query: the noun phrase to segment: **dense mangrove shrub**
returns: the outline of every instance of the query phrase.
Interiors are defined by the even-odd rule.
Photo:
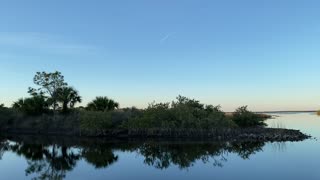
[[[148,106],[148,108],[143,111],[142,115],[131,119],[128,124],[130,128],[172,128],[195,129],[208,129],[222,127],[231,127],[235,125],[230,119],[226,118],[225,113],[220,110],[220,106],[214,106],[201,104],[199,101],[181,96],[178,96],[176,101],[174,101],[171,103],[159,103],[157,104],[153,103]]]
[[[91,111],[80,111],[80,125],[81,129],[89,130],[93,130],[97,131],[101,130],[110,129],[112,126],[111,113],[107,112]]]
[[[226,117],[225,113],[219,108],[221,108],[220,106],[216,106],[208,105],[206,108],[207,116],[203,119],[201,123],[201,127],[205,129],[206,128],[225,127],[235,127],[236,125],[230,118]]]
[[[128,126],[128,122],[129,120],[138,116],[141,116],[142,111],[136,108],[126,108],[124,109],[111,111],[107,112],[97,111],[91,111],[81,110],[79,111],[80,121],[80,126],[82,129],[91,130],[115,129],[120,129],[127,128]]]
[[[111,115],[112,127],[115,128],[126,128],[129,126],[127,126],[130,119],[133,119],[137,117],[142,115],[142,110],[138,109],[134,107],[130,108],[127,108],[111,111]]]
[[[161,103],[157,104],[153,103],[149,104],[148,108],[142,111],[141,115],[130,119],[128,123],[128,128],[135,128],[133,129],[142,128],[171,128],[175,127],[172,114],[169,109],[169,103]]]
[[[258,114],[252,112],[247,109],[247,106],[241,106],[243,107],[239,107],[234,113],[232,117],[232,120],[240,127],[247,127],[260,126],[264,126],[266,125],[264,121],[267,119]]]

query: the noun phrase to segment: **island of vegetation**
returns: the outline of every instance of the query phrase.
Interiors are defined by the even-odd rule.
[[[85,106],[76,107],[76,103],[81,103],[82,99],[77,90],[65,82],[64,77],[60,72],[46,73],[48,72],[37,72],[33,79],[37,88],[29,88],[28,92],[30,97],[20,99],[13,103],[12,107],[0,106],[0,127],[1,133],[12,134],[29,134],[52,135],[74,136],[97,137],[120,138],[181,138],[185,139],[202,138],[218,140],[248,141],[299,141],[310,137],[297,130],[270,128],[266,127],[265,120],[271,117],[268,115],[255,113],[248,110],[246,106],[239,107],[232,113],[226,113],[221,110],[220,106],[207,105],[203,104],[196,100],[180,96],[170,103],[151,103],[146,109],[130,108],[120,108],[119,103],[113,100],[103,96],[97,97]]]

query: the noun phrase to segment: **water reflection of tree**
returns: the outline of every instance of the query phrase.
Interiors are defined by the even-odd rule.
[[[179,168],[187,168],[193,166],[196,160],[201,160],[204,162],[209,162],[209,157],[216,157],[221,155],[224,150],[220,148],[220,145],[206,144],[167,144],[147,143],[139,147],[139,153],[144,156],[145,160],[143,161],[148,165],[153,166],[160,169],[165,169],[174,164],[179,166]],[[215,163],[218,165],[220,163]]]
[[[112,150],[110,146],[101,145],[101,146],[96,147],[92,147],[84,148],[82,152],[82,157],[89,163],[95,166],[95,168],[99,169],[100,168],[105,168],[114,163],[118,160],[118,156],[115,155]]]
[[[187,144],[168,144],[150,143],[146,143],[141,146],[138,150],[141,155],[145,158],[144,162],[148,165],[160,169],[165,169],[173,165],[177,165],[181,169],[187,168],[193,166],[196,161],[200,160],[204,163],[208,163],[212,160],[214,166],[222,167],[224,162],[226,162],[228,153],[235,153],[239,155],[242,159],[247,159],[253,154],[257,152],[262,151],[262,147],[264,146],[264,142],[247,142],[245,143],[221,143]]]
[[[113,153],[112,146],[108,145],[101,145],[99,146],[95,145],[91,146],[89,145],[81,146],[77,148],[72,148],[72,146],[60,146],[56,144],[52,145],[48,144],[45,145],[41,144],[36,144],[16,143],[7,148],[1,148],[2,146],[0,144],[1,151],[2,149],[5,151],[10,150],[20,156],[22,156],[27,159],[28,166],[25,171],[27,176],[31,176],[35,175],[34,180],[50,179],[54,180],[65,179],[67,172],[73,170],[79,160],[83,158],[85,160],[96,168],[106,168],[118,160],[118,156]]]
[[[262,149],[265,144],[264,142],[234,142],[229,145],[231,146],[227,146],[228,151],[231,152],[237,153],[242,159],[249,159],[250,156],[254,154],[263,150],[264,149]]]
[[[37,175],[33,179],[37,180],[38,179],[53,179],[57,180],[65,178],[66,173],[71,170],[76,166],[76,162],[80,159],[81,156],[67,147],[54,145],[50,146],[46,146],[37,144],[16,144],[11,146],[11,150],[19,155],[24,156],[27,160],[28,166],[26,170],[26,176]]]
[[[10,151],[26,158],[29,165],[25,171],[27,176],[34,177],[35,180],[40,179],[64,179],[67,173],[74,169],[78,161],[82,159],[96,168],[106,168],[118,161],[118,156],[113,152],[118,151],[124,151],[137,152],[144,157],[144,163],[149,166],[152,166],[158,169],[166,169],[173,165],[183,169],[191,167],[198,161],[205,163],[213,163],[214,166],[222,167],[227,161],[228,153],[234,153],[244,159],[249,159],[250,156],[262,150],[265,142],[222,142],[218,143],[208,142],[146,142],[142,143],[136,142],[120,142],[112,143],[108,141],[91,140],[69,140],[65,139],[46,140],[20,139],[11,144],[6,140],[0,141],[0,158],[4,151]]]
[[[2,158],[4,153],[9,150],[9,142],[4,139],[0,139],[0,161]]]

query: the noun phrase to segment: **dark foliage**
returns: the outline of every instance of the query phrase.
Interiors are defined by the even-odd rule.
[[[258,114],[252,112],[247,109],[247,106],[241,106],[243,107],[239,107],[235,112],[232,117],[232,119],[238,126],[243,127],[263,126],[265,126],[266,125],[264,121],[267,120],[262,116],[261,116]]]
[[[63,87],[58,89],[57,90],[57,102],[61,103],[62,105],[62,112],[65,113],[69,112],[70,110],[70,109],[74,108],[74,107],[76,103],[80,103],[82,102],[82,98],[79,95],[78,91],[71,87]]]
[[[0,106],[0,127],[4,127],[8,125],[12,125],[15,119],[18,115],[18,113],[13,109],[4,107],[3,105],[1,108]]]
[[[29,87],[29,91],[30,95],[35,96],[41,96],[46,97],[46,98],[52,107],[54,111],[58,108],[58,101],[59,95],[58,90],[67,86],[68,84],[64,81],[64,77],[61,73],[57,71],[52,73],[42,72],[37,72],[33,80],[35,85],[39,86],[39,88],[33,88]]]
[[[110,99],[107,97],[96,97],[92,102],[88,103],[87,108],[85,109],[92,111],[109,111],[114,110],[118,108],[119,108],[119,103],[114,101],[115,100]]]
[[[37,96],[39,95],[31,97],[30,98],[20,99],[14,103],[12,107],[15,109],[27,114],[28,115],[40,115],[49,111],[49,106],[46,100],[43,96]]]
[[[189,129],[187,128],[196,129],[208,129],[222,127],[233,127],[234,125],[232,121],[226,117],[224,112],[220,110],[220,106],[214,106],[201,104],[200,102],[195,100],[180,96],[178,96],[176,101],[171,102],[173,103],[166,103],[150,104],[148,108],[144,110],[140,116],[131,119],[127,125],[131,128],[178,128]]]

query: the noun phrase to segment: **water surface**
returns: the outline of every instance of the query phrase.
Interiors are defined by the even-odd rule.
[[[249,180],[264,179],[268,180],[283,179],[299,180],[304,179],[320,179],[320,143],[315,139],[311,139],[300,142],[270,143],[226,142],[186,142],[150,141],[144,142],[138,141],[124,142],[103,140],[50,137],[15,136],[17,137],[0,137],[0,169],[1,179],[115,179],[119,180],[124,179],[203,179],[245,179]],[[317,138],[320,138],[320,117],[312,113],[281,113],[274,119],[268,120],[268,125],[273,127],[298,129]]]

